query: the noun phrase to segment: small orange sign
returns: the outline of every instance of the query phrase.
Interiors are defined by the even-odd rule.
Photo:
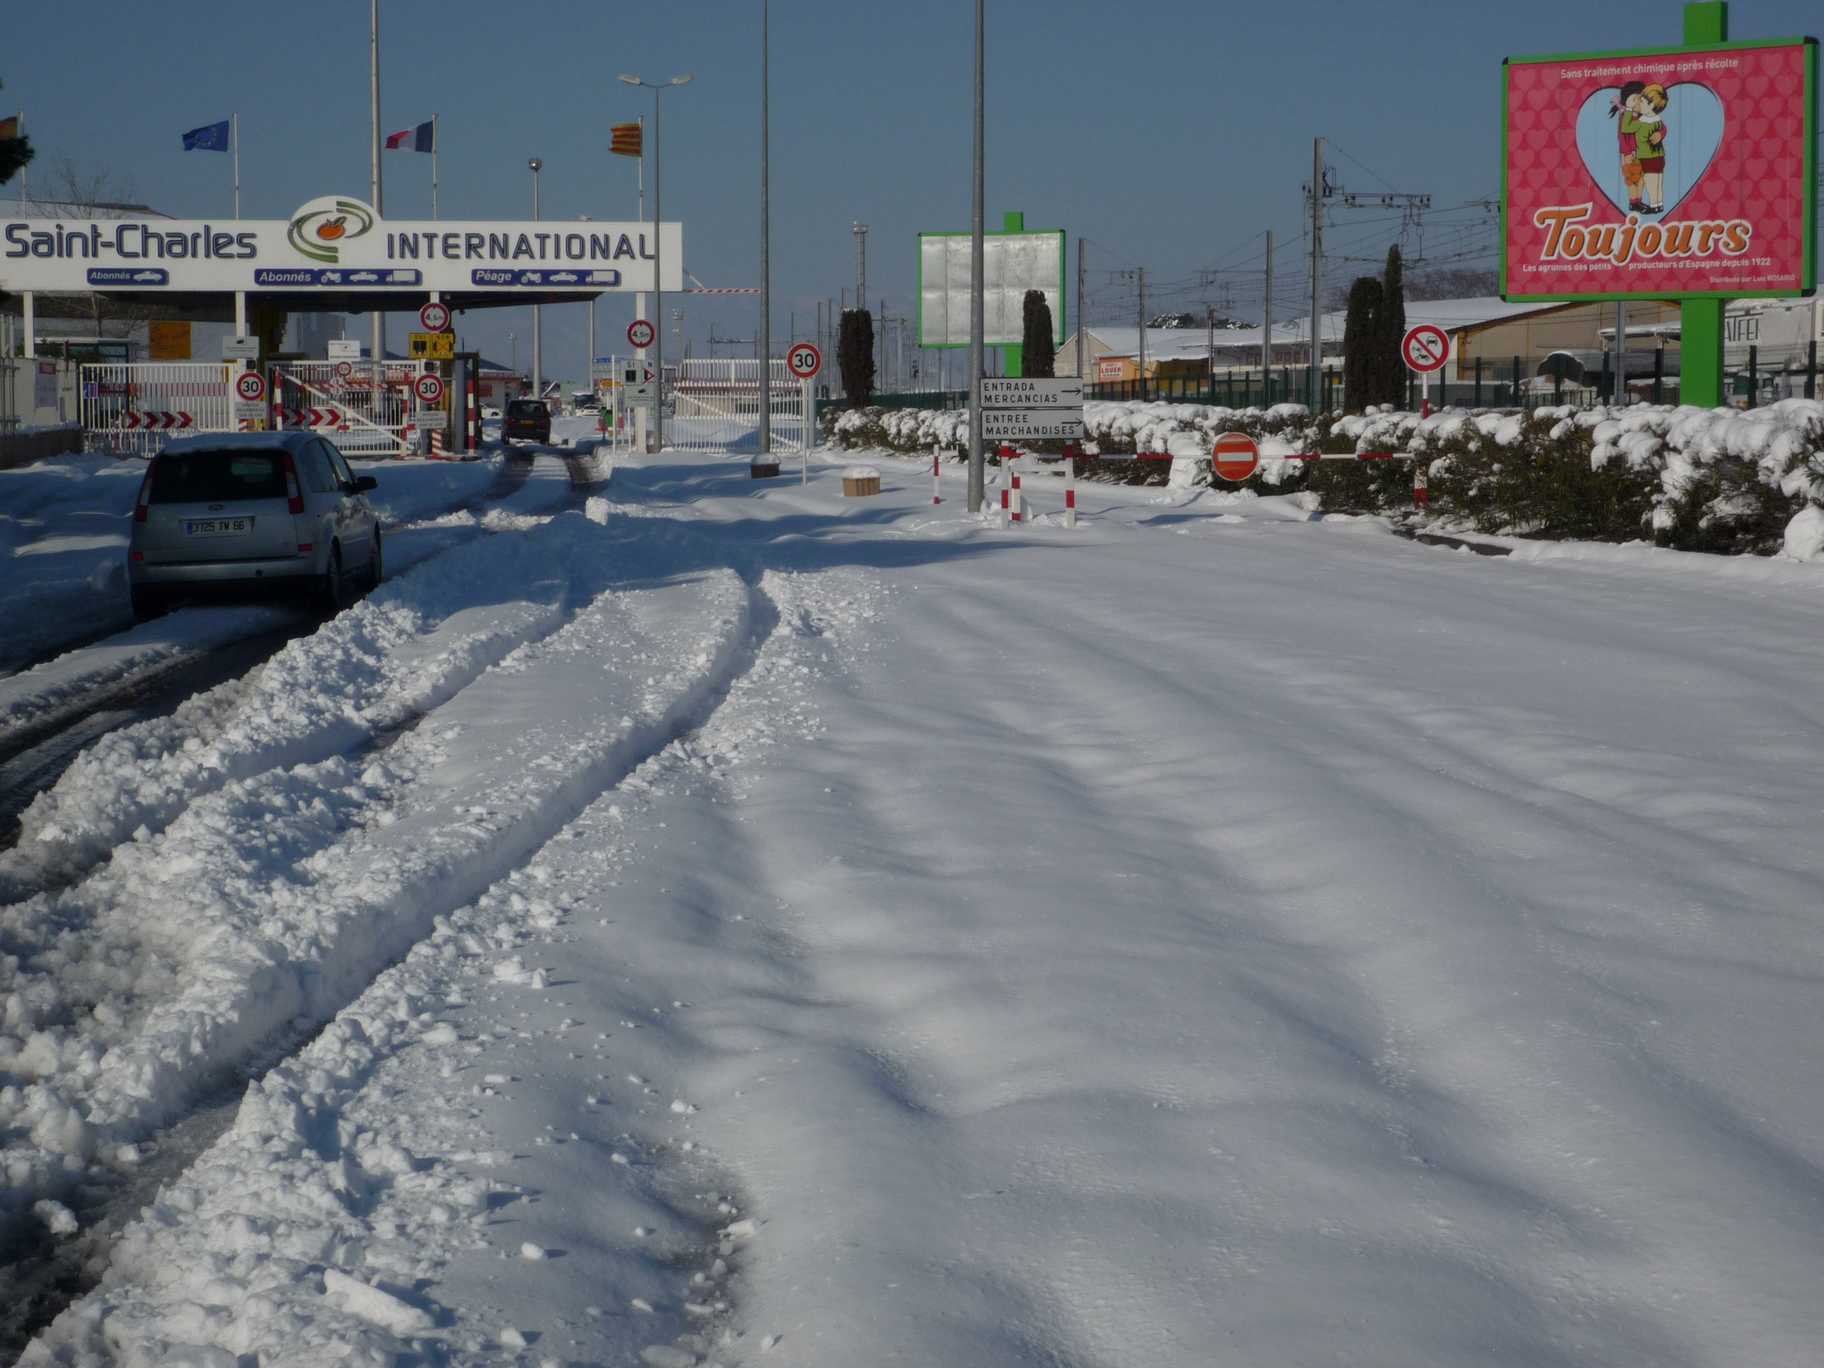
[[[190,321],[153,321],[148,324],[148,361],[189,361],[192,357],[192,327]]]

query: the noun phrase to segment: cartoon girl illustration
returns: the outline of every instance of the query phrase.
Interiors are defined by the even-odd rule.
[[[1663,190],[1667,129],[1662,116],[1669,102],[1665,86],[1634,81],[1626,84],[1611,102],[1610,116],[1620,115],[1618,129],[1622,176],[1628,188],[1630,210],[1644,214],[1664,213]]]

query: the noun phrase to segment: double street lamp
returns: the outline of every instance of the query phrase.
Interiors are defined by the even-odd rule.
[[[618,79],[623,83],[653,90],[655,107],[653,151],[654,187],[653,249],[655,302],[653,317],[661,321],[655,328],[655,369],[657,381],[653,451],[662,450],[664,441],[664,372],[663,349],[662,222],[660,148],[662,103],[659,96],[667,89],[688,84],[694,77],[690,74],[675,76],[662,83],[647,82],[635,74],[619,74]]]

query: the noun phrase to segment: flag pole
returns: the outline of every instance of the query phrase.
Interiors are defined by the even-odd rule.
[[[438,219],[438,169],[437,160],[439,139],[438,134],[438,114],[434,113],[432,121],[431,180],[432,216],[434,220]]]
[[[231,137],[233,164],[234,216],[237,221],[241,218],[240,202],[238,112],[231,115]]]
[[[20,198],[22,206],[22,212],[28,212],[23,207],[29,199],[29,164],[20,168]],[[24,112],[21,108],[16,117],[17,136],[21,138],[25,137],[25,123]]]

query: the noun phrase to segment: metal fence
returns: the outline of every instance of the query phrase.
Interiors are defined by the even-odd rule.
[[[1456,363],[1457,378],[1445,381],[1434,378],[1429,387],[1433,407],[1532,408],[1567,405],[1589,407],[1616,402],[1617,386],[1611,355],[1605,352],[1597,369],[1563,365],[1561,355],[1468,358]],[[1290,366],[1262,369],[1217,371],[1214,376],[1170,376],[1148,380],[1086,385],[1086,399],[1191,403],[1241,408],[1310,402],[1310,376],[1306,368]],[[1725,371],[1726,402],[1749,409],[1785,398],[1819,397],[1818,344],[1814,341],[1800,347],[1765,348],[1755,345],[1728,349]],[[1648,354],[1630,352],[1624,386],[1629,402],[1679,403],[1678,351],[1657,349]],[[1325,367],[1321,377],[1320,408],[1339,412],[1344,398],[1341,367]],[[1405,408],[1416,411],[1421,401],[1421,379],[1408,375]]]
[[[421,370],[416,364],[391,363],[380,366],[371,361],[285,361],[272,366],[271,417],[278,428],[304,428],[328,437],[347,455],[377,458],[412,454],[416,441],[406,432],[415,404],[410,387]]]
[[[770,406],[770,434],[773,453],[800,453],[815,442],[808,420],[810,385],[792,376],[783,359],[771,360],[764,402],[758,358],[697,358],[680,361],[675,374],[667,376],[667,445],[683,450],[757,454],[762,401]]]

